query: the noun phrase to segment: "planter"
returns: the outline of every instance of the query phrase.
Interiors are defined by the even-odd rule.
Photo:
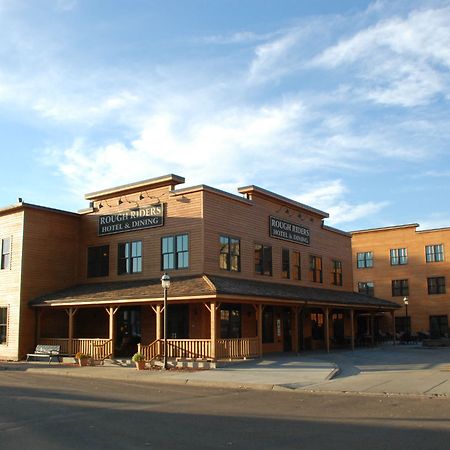
[[[142,361],[135,361],[136,369],[139,370],[145,370],[145,360],[140,360]]]
[[[79,361],[78,362],[79,366],[88,366],[90,362],[89,358],[81,358],[77,360]]]

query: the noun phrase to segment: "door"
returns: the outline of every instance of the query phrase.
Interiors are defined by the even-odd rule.
[[[283,351],[288,352],[292,351],[292,312],[290,308],[283,308],[282,320],[283,320],[282,324],[283,328]]]
[[[116,344],[115,355],[117,356],[128,357],[137,352],[137,344],[141,342],[141,328],[140,321],[141,307],[123,307],[118,310],[116,318]]]

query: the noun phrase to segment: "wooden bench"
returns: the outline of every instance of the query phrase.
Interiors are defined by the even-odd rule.
[[[46,345],[40,344],[36,346],[34,353],[28,354],[26,360],[28,362],[30,357],[39,358],[48,358],[49,364],[50,364],[53,357],[56,357],[60,362],[60,345]]]

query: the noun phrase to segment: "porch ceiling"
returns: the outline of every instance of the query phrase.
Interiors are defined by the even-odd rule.
[[[352,292],[300,286],[292,284],[276,283],[213,275],[198,275],[183,277],[173,276],[168,298],[172,301],[183,301],[219,298],[251,299],[257,302],[267,302],[270,298],[272,302],[281,301],[297,303],[307,303],[311,306],[339,306],[367,308],[385,310],[392,310],[400,308],[397,304],[389,301]],[[82,305],[89,306],[127,303],[162,302],[162,291],[160,279],[139,280],[118,282],[94,283],[79,285],[57,292],[42,296],[30,301],[30,306],[72,306]]]

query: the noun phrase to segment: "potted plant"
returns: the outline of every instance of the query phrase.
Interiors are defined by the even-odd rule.
[[[75,358],[80,366],[87,366],[89,363],[89,356],[81,352],[77,352],[75,356]]]
[[[132,361],[134,361],[136,366],[137,370],[144,370],[145,368],[145,358],[143,354],[139,353],[135,353],[132,358]]]

